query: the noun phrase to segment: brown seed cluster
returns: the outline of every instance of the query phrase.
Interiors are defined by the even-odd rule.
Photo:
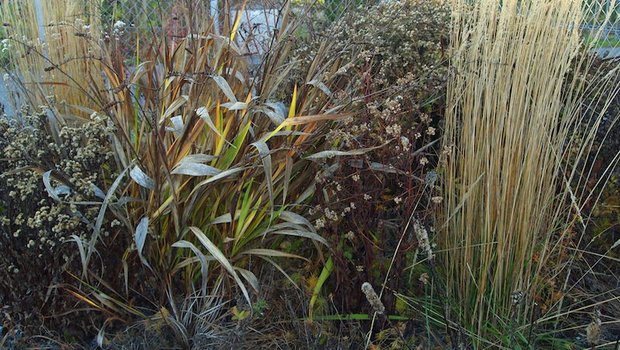
[[[55,125],[49,122],[46,114],[25,116],[22,120],[0,118],[0,249],[3,253],[0,259],[0,275],[7,277],[0,279],[0,294],[5,296],[6,306],[26,297],[43,300],[52,281],[58,279],[64,268],[73,261],[72,257],[77,250],[66,241],[73,235],[83,238],[90,237],[100,207],[91,203],[102,202],[101,194],[116,176],[113,156],[108,137],[114,130],[109,126],[106,118],[94,114],[90,119],[75,125]],[[44,173],[50,173],[48,187],[44,182]],[[102,230],[108,232],[110,226],[106,224]]]
[[[375,312],[382,315],[385,311],[385,307],[381,301],[379,297],[370,283],[366,282],[363,283],[361,288],[363,293],[365,294],[367,300],[372,307]]]
[[[418,203],[425,203],[416,209],[421,222],[427,222],[428,210],[441,204],[443,198],[435,182],[425,183],[426,175],[439,165],[439,149],[426,146],[438,138],[441,133],[443,113],[443,100],[448,74],[447,56],[444,52],[446,39],[449,35],[450,11],[442,0],[407,0],[382,3],[362,10],[351,10],[330,25],[325,35],[336,43],[331,59],[345,64],[335,73],[337,78],[318,75],[313,77],[299,76],[292,68],[290,85],[303,86],[309,78],[315,81],[338,81],[329,87],[332,99],[343,104],[351,102],[357,113],[341,122],[340,126],[328,131],[325,137],[329,147],[353,154],[321,160],[316,178],[317,192],[316,201],[309,211],[316,229],[339,250],[341,275],[347,278],[343,285],[358,285],[365,281],[378,284],[398,243],[395,239],[403,230],[406,223],[402,219]],[[313,37],[311,32],[306,40],[301,39],[291,64],[302,66],[320,52],[323,36]],[[405,251],[416,248],[419,239],[413,232],[406,235],[398,249]],[[415,233],[423,232],[422,253],[432,259],[431,243],[425,228],[420,225]],[[343,293],[342,305],[351,305],[350,293]],[[403,264],[407,254],[397,254],[396,267]],[[364,296],[359,295],[355,302],[364,303]]]

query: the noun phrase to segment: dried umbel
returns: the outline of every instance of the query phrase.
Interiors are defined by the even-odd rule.
[[[372,307],[375,312],[382,315],[385,311],[385,307],[381,301],[379,297],[370,283],[366,282],[362,284],[361,290],[365,295],[367,300]]]

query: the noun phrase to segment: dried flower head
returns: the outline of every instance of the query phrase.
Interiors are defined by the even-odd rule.
[[[587,340],[591,345],[596,345],[600,342],[601,332],[601,313],[598,309],[593,312],[592,320],[586,328],[586,332]]]
[[[345,238],[352,241],[353,239],[354,241],[355,235],[353,232],[354,231],[349,231],[345,234]]]
[[[381,301],[379,297],[370,283],[366,282],[362,284],[361,290],[365,295],[367,300],[372,307],[375,312],[382,315],[385,311],[385,307]]]
[[[109,137],[113,130],[105,116],[92,116],[90,120],[77,123],[58,125],[57,134],[52,137],[46,114],[30,115],[26,109],[23,120],[0,118],[0,249],[3,253],[0,257],[0,267],[10,266],[15,275],[0,279],[0,291],[10,291],[3,295],[5,305],[11,306],[21,302],[30,305],[41,305],[48,299],[47,292],[52,280],[62,281],[62,273],[76,255],[72,254],[75,247],[65,243],[73,235],[81,239],[89,239],[92,234],[92,225],[96,220],[101,207],[92,204],[106,195],[101,191],[118,177]],[[109,223],[104,220],[101,233],[109,232]],[[44,176],[34,168],[43,168],[48,171]]]
[[[516,290],[512,293],[511,300],[512,304],[514,305],[518,305],[522,301],[524,297],[524,293],[520,290]]]
[[[433,181],[429,186],[411,186],[425,176],[431,165],[437,163],[433,152],[420,150],[434,140],[440,132],[444,99],[435,97],[444,95],[448,73],[448,62],[444,54],[445,39],[449,36],[450,8],[441,0],[405,0],[392,2],[381,2],[363,9],[352,10],[334,21],[326,34],[336,43],[328,55],[330,60],[346,56],[347,65],[337,70],[338,79],[322,74],[312,77],[316,86],[320,82],[332,91],[333,98],[343,101],[344,97],[358,101],[355,116],[344,120],[344,127],[333,127],[326,136],[327,143],[352,154],[326,159],[324,167],[333,171],[323,171],[316,179],[316,192],[322,194],[314,197],[321,209],[310,209],[315,227],[327,227],[322,231],[334,242],[344,240],[346,231],[356,232],[355,239],[334,248],[348,256],[355,271],[382,269],[389,265],[383,263],[386,256],[379,251],[397,249],[394,237],[398,225],[395,220],[413,198],[432,196]],[[303,68],[323,44],[321,36],[300,39],[291,62],[290,87],[306,84],[307,73]],[[343,274],[343,283],[359,285],[359,274]],[[397,254],[394,264],[400,265],[407,258],[402,254]],[[415,234],[407,235],[407,246],[415,243]],[[382,247],[371,244],[373,240],[384,242]],[[355,151],[363,148],[370,150],[361,155]],[[346,303],[347,295],[335,296]],[[380,232],[372,238],[365,232]],[[291,100],[291,96],[283,96],[283,100]]]
[[[430,278],[428,274],[429,273],[422,273],[419,278],[419,281],[423,283],[424,285],[428,285],[430,282]]]
[[[416,219],[413,224],[413,228],[417,238],[419,246],[420,251],[421,251],[427,256],[429,260],[433,260],[434,256],[426,228]]]

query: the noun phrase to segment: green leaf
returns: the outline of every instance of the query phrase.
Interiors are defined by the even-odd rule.
[[[238,321],[241,321],[249,317],[250,313],[249,310],[240,310],[235,306],[231,309],[232,315],[233,313],[232,320]]]
[[[241,204],[241,208],[239,211],[239,215],[235,232],[235,239],[238,239],[242,231],[246,224],[245,223],[246,218],[248,215],[252,202],[251,200],[252,198],[251,194],[252,190],[252,180],[246,185],[245,192]]]
[[[249,283],[256,292],[259,292],[259,283],[257,278],[254,273],[248,270],[237,267],[235,267],[235,270],[239,272],[244,279]]]
[[[299,225],[302,225],[306,227],[312,232],[316,232],[315,228],[310,221],[301,215],[293,212],[287,211],[286,210],[281,212],[279,218],[287,222]]]
[[[242,171],[246,170],[246,168],[241,167],[239,168],[234,168],[223,171],[216,175],[208,179],[201,182],[197,185],[196,185],[192,191],[192,194],[196,191],[201,187],[203,186],[217,181],[233,175]]]
[[[136,67],[136,68],[131,79],[131,84],[136,84],[140,79],[147,71],[146,66],[152,62],[150,61],[146,61],[141,63]]]
[[[161,120],[159,121],[161,122],[165,121],[168,117],[172,116],[180,107],[188,101],[189,97],[190,96],[184,95],[182,95],[169,105],[165,112],[164,113]]]
[[[319,242],[326,246],[329,246],[327,241],[322,237],[316,233],[310,231],[304,230],[273,230],[275,231],[270,231],[267,233],[282,235],[294,236],[299,237],[311,239],[311,240]]]
[[[314,306],[316,302],[321,291],[322,287],[333,271],[334,269],[334,265],[332,257],[329,257],[324,266],[318,279],[312,294],[311,299],[309,305],[309,320],[311,321],[313,320]]]
[[[204,163],[209,162],[215,159],[217,159],[217,157],[212,155],[198,153],[200,154],[194,154],[186,155],[179,163],[179,164],[183,162],[200,163]]]
[[[196,110],[197,115],[203,120],[212,131],[218,135],[218,136],[223,137],[220,131],[216,127],[213,122],[206,107],[201,107]]]
[[[362,155],[376,149],[382,148],[389,143],[385,143],[379,146],[367,148],[363,148],[355,150],[347,151],[329,150],[316,153],[306,157],[306,159],[315,160],[315,159],[330,158],[342,156],[347,156]]]
[[[151,178],[143,172],[141,168],[136,165],[137,166],[134,166],[130,172],[130,177],[137,183],[143,187],[147,188],[148,189],[154,189],[155,185],[155,184],[152,178]]]
[[[237,134],[233,143],[229,149],[228,149],[223,157],[222,161],[223,165],[220,168],[224,169],[229,167],[233,163],[239,152],[243,143],[246,139],[251,125],[251,121],[248,121],[240,131]]]
[[[221,171],[214,167],[196,162],[186,162],[188,161],[179,163],[172,171],[171,174],[181,175],[198,176],[214,176],[221,173]]]
[[[244,255],[253,255],[271,257],[269,258],[276,257],[292,258],[304,260],[309,262],[308,259],[301,256],[280,251],[271,249],[259,248],[254,248],[256,249],[251,249],[244,251],[239,254]]]
[[[230,103],[225,103],[221,104],[222,107],[227,108],[227,109],[232,111],[239,110],[244,110],[248,109],[248,104],[244,102],[228,102]]]
[[[72,240],[76,242],[78,249],[82,265],[82,275],[83,277],[87,275],[87,271],[86,252],[83,243],[81,239],[81,238],[74,234],[70,236]]]
[[[172,124],[172,127],[165,127],[166,131],[174,133],[177,137],[180,136],[182,131],[183,131],[184,125],[183,119],[181,115],[177,115],[177,116],[171,118],[170,120]]]
[[[346,314],[342,315],[319,315],[314,317],[314,320],[321,321],[363,321],[372,319],[369,314]],[[394,321],[405,321],[412,319],[404,316],[394,315],[388,315],[387,318]]]
[[[282,206],[284,207],[285,205],[292,174],[293,166],[294,165],[293,160],[290,156],[287,155],[285,161],[285,171],[284,175],[282,201]]]
[[[49,196],[51,197],[55,200],[59,202],[61,201],[56,192],[51,184],[50,178],[51,174],[51,170],[44,173],[43,173],[42,177],[45,188]]]
[[[88,266],[92,252],[95,250],[95,244],[99,237],[100,232],[108,205],[117,188],[121,183],[128,169],[124,169],[118,176],[108,190],[105,197],[102,202],[101,207],[98,214],[93,232],[93,235],[90,240],[88,249],[85,260],[86,266]]]

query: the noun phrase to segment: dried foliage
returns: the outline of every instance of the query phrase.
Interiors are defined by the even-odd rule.
[[[413,211],[427,225],[432,225],[432,216],[427,214],[442,200],[436,194],[434,180],[426,181],[427,175],[437,165],[436,142],[440,134],[444,108],[445,84],[448,77],[447,59],[443,52],[449,32],[449,11],[443,1],[427,1],[409,0],[378,4],[367,9],[353,10],[330,27],[324,35],[335,40],[335,49],[328,54],[349,58],[351,62],[336,71],[342,81],[329,92],[336,98],[350,99],[353,104],[360,104],[359,112],[328,132],[327,142],[342,153],[328,153],[317,161],[321,165],[316,180],[319,195],[310,211],[316,228],[328,238],[334,250],[335,273],[334,298],[338,312],[356,312],[366,308],[366,301],[359,288],[366,281],[381,286],[391,264],[393,269],[388,286],[396,290],[417,289],[417,275],[412,278],[402,271],[414,260],[417,247],[415,235],[403,232],[407,219]],[[322,42],[323,36],[310,37],[307,42],[299,44],[296,54],[300,62],[308,60],[320,52],[313,41]],[[392,296],[387,296],[387,308],[393,310],[395,301]]]
[[[579,57],[583,45],[578,30],[581,22],[582,3],[578,1],[533,0],[529,1],[506,1],[499,7],[495,0],[475,2],[454,1],[451,65],[455,72],[448,86],[448,106],[446,120],[445,146],[451,151],[447,154],[443,189],[445,198],[440,224],[439,244],[446,253],[440,255],[445,271],[448,296],[453,304],[452,316],[465,330],[475,347],[502,346],[510,348],[535,343],[536,329],[571,308],[563,294],[571,288],[564,279],[578,257],[570,244],[582,242],[586,217],[583,211],[585,202],[597,189],[584,187],[593,165],[587,159],[592,150],[596,127],[582,131],[577,127],[582,124],[581,102],[589,92],[582,77],[592,63],[588,55]],[[605,100],[613,97],[617,91],[607,83],[599,86],[596,98]],[[603,114],[596,112],[585,125],[599,125]],[[516,302],[513,295],[523,295]]]
[[[103,117],[93,115],[91,120],[77,126],[57,125],[57,131],[50,130],[46,114],[27,116],[23,122],[0,118],[0,236],[0,268],[4,277],[0,279],[1,303],[10,307],[7,311],[12,317],[12,322],[35,324],[30,318],[37,318],[57,312],[68,305],[55,305],[61,301],[66,302],[66,298],[58,298],[62,293],[62,284],[72,279],[65,274],[65,270],[80,271],[78,251],[67,243],[75,237],[86,240],[92,236],[92,232],[99,210],[96,200],[100,200],[102,190],[116,177],[114,160],[108,137],[114,130]],[[114,223],[107,222],[104,228],[105,239],[109,244],[111,237],[107,238],[114,230]]]
[[[44,1],[44,26],[38,26],[32,2],[0,2],[0,14],[6,21],[1,49],[11,50],[10,60],[23,100],[43,113],[18,113],[25,121],[0,120],[0,252],[0,303],[14,335],[28,316],[64,335],[94,338],[102,347],[239,347],[254,344],[306,347],[361,347],[364,341],[404,348],[423,339],[445,348],[469,345],[510,348],[540,345],[536,332],[552,320],[558,325],[577,303],[569,296],[579,269],[587,212],[607,178],[594,160],[599,144],[595,142],[616,112],[606,103],[617,96],[610,74],[589,86],[581,73],[592,63],[579,53],[580,1],[540,0],[477,1],[407,0],[372,4],[361,1],[327,1],[319,12],[287,3],[281,9],[273,36],[259,43],[240,34],[241,19],[224,15],[214,20],[200,1],[180,1],[147,23],[159,23],[164,31],[134,31],[135,51],[123,44],[132,26],[109,4],[100,8],[80,0]],[[605,341],[606,314],[581,327],[593,343]],[[248,57],[247,48],[260,46],[263,57]],[[423,318],[427,334],[420,337],[414,323]],[[392,323],[402,315],[415,317],[415,322]],[[48,41],[37,38],[42,27]],[[356,322],[344,330],[343,321]]]
[[[80,70],[102,72],[104,79],[93,79],[87,74],[67,74],[57,83],[62,87],[66,76],[89,103],[79,105],[77,116],[52,94],[45,99],[59,102],[46,104],[50,118],[40,130],[40,143],[28,144],[31,149],[44,152],[50,139],[57,137],[69,143],[58,146],[58,157],[48,157],[28,184],[40,189],[48,173],[60,178],[82,191],[98,178],[78,167],[85,166],[106,176],[98,191],[88,193],[90,197],[63,198],[55,182],[51,184],[54,202],[76,205],[89,200],[96,209],[84,216],[90,221],[82,235],[64,222],[57,239],[72,238],[62,249],[72,247],[81,265],[67,289],[75,301],[105,314],[107,323],[138,318],[164,321],[182,345],[191,346],[194,334],[208,335],[213,321],[229,310],[247,310],[261,288],[254,271],[263,264],[271,264],[284,274],[280,261],[285,258],[307,261],[313,252],[288,251],[284,242],[310,240],[316,247],[328,244],[303,215],[303,205],[314,193],[314,173],[309,171],[311,154],[322,150],[327,122],[340,120],[350,115],[350,105],[329,96],[319,87],[304,83],[292,87],[287,100],[275,100],[288,74],[286,65],[296,24],[289,21],[287,7],[282,14],[281,27],[263,64],[251,75],[249,61],[235,41],[240,18],[226,18],[220,35],[213,29],[211,20],[203,21],[186,36],[170,42],[166,37],[156,38],[138,53],[136,68],[123,56],[125,52],[113,42],[104,48],[82,36],[60,36],[72,44],[102,55],[78,57]],[[110,129],[101,130],[100,134],[85,133],[105,151],[105,165],[83,160],[83,154],[99,156],[93,149],[75,148],[84,139],[62,130],[55,135],[55,122],[65,126],[66,120],[88,131],[89,121],[81,113],[92,110],[109,120]],[[304,67],[306,76],[320,78],[324,86],[331,86],[341,79],[337,72],[346,61],[319,54],[311,64]],[[188,8],[179,8],[189,24],[198,16],[210,17]],[[115,226],[114,247],[107,246],[108,229]],[[18,65],[24,70],[32,64],[25,55]],[[23,161],[24,154],[13,154],[17,161]],[[62,62],[50,61],[54,71]],[[321,52],[332,52],[327,42]],[[105,327],[97,340],[104,342]],[[26,44],[27,48],[40,55],[36,48]],[[12,162],[6,170],[15,170]],[[38,235],[31,229],[27,235]]]

